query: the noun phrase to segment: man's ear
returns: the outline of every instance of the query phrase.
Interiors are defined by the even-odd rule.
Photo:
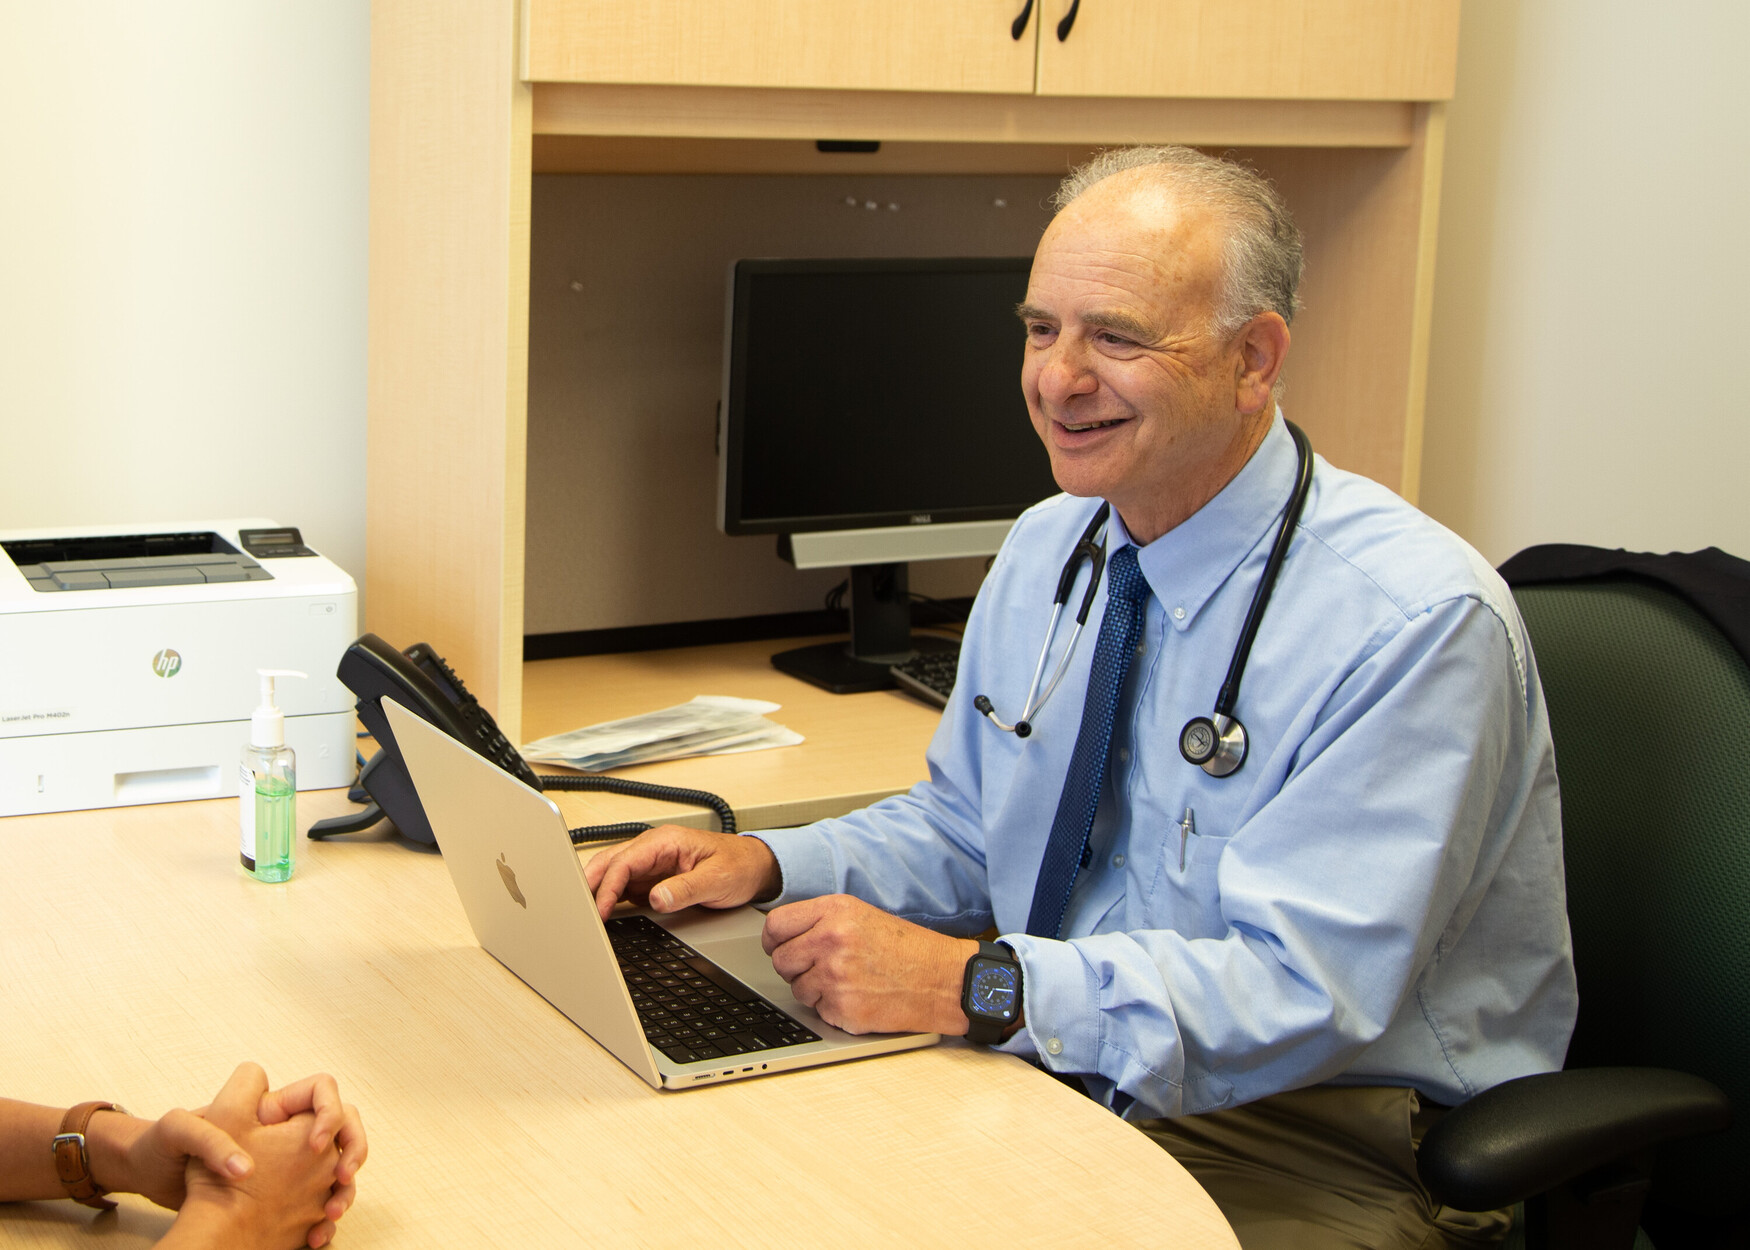
[[[1290,343],[1289,327],[1279,313],[1268,311],[1253,317],[1241,330],[1236,338],[1236,407],[1241,413],[1249,415],[1259,412],[1270,402],[1271,393],[1283,366]]]

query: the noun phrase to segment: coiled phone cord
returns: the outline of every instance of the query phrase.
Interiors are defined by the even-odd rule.
[[[721,797],[706,791],[666,786],[646,782],[595,775],[539,775],[541,790],[597,791],[627,795],[633,797],[707,806],[715,810],[722,833],[736,834],[737,827],[733,810]],[[573,844],[628,838],[653,827],[643,822],[622,822],[614,824],[582,827],[569,831]]]

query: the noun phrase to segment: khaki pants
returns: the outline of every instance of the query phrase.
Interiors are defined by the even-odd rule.
[[[1436,1205],[1415,1173],[1415,1149],[1444,1109],[1423,1108],[1415,1091],[1403,1088],[1317,1086],[1206,1114],[1138,1122],[1137,1126],[1170,1152],[1205,1188],[1232,1225],[1244,1250],[1412,1250],[1488,1246],[1498,1243],[1510,1226],[1509,1212],[1469,1214]]]

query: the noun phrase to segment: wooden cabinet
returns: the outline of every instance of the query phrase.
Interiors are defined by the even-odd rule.
[[[1024,0],[956,0],[952,3],[894,3],[888,0],[575,0],[527,0],[523,74],[528,81],[950,92],[1030,92],[1034,82],[1035,38],[1032,22],[1015,38],[1010,30]]]
[[[1326,458],[1416,496],[1444,122],[1456,55],[1456,0],[1082,0],[1067,40],[1055,34],[1071,0],[1043,0],[1021,41],[1007,32],[1022,2],[895,5],[887,0],[475,0],[373,0],[366,626],[401,645],[425,639],[450,659],[515,740],[521,723],[531,178],[538,154],[550,169],[600,173],[840,173],[814,139],[882,140],[870,173],[1058,173],[1102,144],[1179,142],[1238,152],[1280,185],[1308,239],[1306,297],[1289,366],[1289,406]],[[622,548],[631,576],[647,574],[635,541]],[[539,551],[589,536],[541,535]],[[600,465],[603,475],[635,472],[630,463]]]
[[[962,0],[949,4],[895,4],[885,0],[580,0],[527,0],[522,46],[522,77],[531,82],[991,93],[1086,97],[1342,100],[1435,100],[1452,95],[1459,0],[987,0]]]
[[[1433,100],[1449,98],[1453,92],[1459,0],[1042,0],[1037,88],[1040,95],[1061,96],[1330,100]]]

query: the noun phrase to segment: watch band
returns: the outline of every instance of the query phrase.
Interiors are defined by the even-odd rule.
[[[126,1114],[118,1105],[106,1101],[87,1101],[70,1108],[64,1116],[58,1133],[52,1140],[51,1148],[58,1176],[69,1197],[76,1202],[102,1210],[113,1209],[117,1204],[102,1196],[107,1192],[91,1177],[89,1155],[85,1133],[90,1120],[97,1111],[115,1111]]]

